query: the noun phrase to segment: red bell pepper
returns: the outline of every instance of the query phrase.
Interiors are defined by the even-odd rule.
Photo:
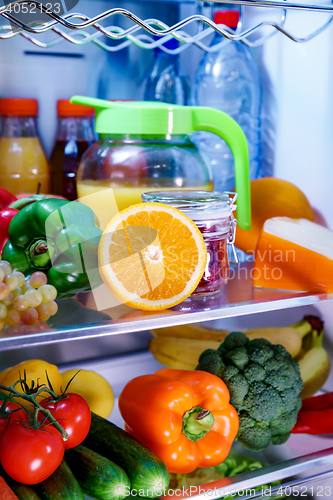
[[[291,432],[295,434],[298,433],[315,435],[326,434],[333,434],[333,391],[322,395],[309,398],[303,400],[300,412],[298,413],[297,422]]]
[[[308,411],[325,410],[331,408],[333,408],[333,392],[329,392],[319,396],[316,396],[304,399],[302,402],[302,406],[301,411]]]
[[[324,410],[299,412],[296,425],[292,430],[291,433],[295,434],[297,433],[314,435],[329,434],[333,434],[333,408],[329,408]]]
[[[5,189],[0,187],[0,210],[2,210],[7,207],[13,202],[17,200],[16,196],[11,193]]]
[[[5,245],[8,240],[8,231],[10,223],[13,218],[19,211],[15,209],[11,208],[6,208],[0,211],[0,254],[1,254]]]

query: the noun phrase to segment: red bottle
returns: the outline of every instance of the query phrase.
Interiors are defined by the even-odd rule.
[[[82,155],[95,140],[93,128],[93,123],[94,109],[86,106],[71,104],[69,100],[61,100],[57,101],[58,122],[55,144],[50,157],[51,179],[51,193],[60,195],[72,201],[77,199],[76,182],[76,174]]]

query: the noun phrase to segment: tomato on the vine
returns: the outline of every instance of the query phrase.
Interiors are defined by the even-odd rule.
[[[5,417],[0,417],[0,441],[6,429],[16,423],[16,421],[22,421],[27,419],[27,416],[24,410],[18,405],[12,402],[8,401],[6,404],[6,411],[9,411],[18,410],[13,413],[12,413]]]
[[[21,483],[29,485],[38,483],[48,478],[59,466],[63,458],[65,449],[63,438],[59,431],[52,425],[48,425],[38,429],[28,427],[22,423],[18,422],[6,429],[1,440],[0,455],[0,460],[3,467],[7,474],[13,479]]]
[[[63,398],[58,401],[51,401],[47,398],[40,402],[44,408],[49,410],[53,416],[68,434],[68,438],[64,443],[66,449],[72,448],[80,444],[85,438],[89,432],[91,420],[91,412],[86,400],[77,394],[70,393],[66,393]]]

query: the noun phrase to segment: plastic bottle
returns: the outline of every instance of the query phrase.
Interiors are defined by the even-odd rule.
[[[206,53],[200,63],[195,76],[193,104],[216,108],[227,113],[238,122],[245,134],[248,142],[250,162],[250,178],[254,179],[260,176],[262,160],[261,155],[261,107],[262,93],[260,72],[250,48],[239,41],[230,41],[225,38],[222,47],[216,52]],[[234,164],[231,150],[223,140],[212,134],[200,132],[195,139],[201,150],[207,154],[210,160],[214,179],[214,189],[220,191],[229,191],[235,188]],[[239,19],[239,12],[234,10],[214,12],[214,24],[222,24],[232,29],[236,29]],[[213,38],[212,45],[219,43],[223,39],[217,32]]]
[[[0,100],[0,112],[2,116],[2,128],[0,140],[0,186],[6,189],[15,195],[23,193],[31,194],[36,193],[40,182],[40,193],[49,193],[49,168],[48,163],[37,133],[37,125],[38,103],[36,99],[4,98]]]
[[[97,97],[101,99],[110,100],[131,100],[135,98],[137,87],[137,75],[133,73],[133,66],[131,62],[129,47],[115,52],[108,52],[105,57],[105,61],[99,76],[97,87]],[[107,39],[107,45],[114,45],[114,41]]]
[[[68,100],[59,100],[57,103],[58,121],[55,143],[50,157],[51,177],[51,192],[64,197],[71,201],[77,200],[76,179],[76,174],[81,158],[83,154],[95,140],[93,128],[93,123],[94,109],[89,107],[73,104]]]
[[[188,76],[184,73],[179,60],[179,55],[171,54],[165,52],[159,48],[154,48],[154,58],[147,70],[148,75],[144,82],[144,95],[143,99],[147,101],[160,101],[180,105],[186,105],[190,104],[190,85]],[[172,50],[178,47],[178,40],[172,39],[164,44],[165,47]]]

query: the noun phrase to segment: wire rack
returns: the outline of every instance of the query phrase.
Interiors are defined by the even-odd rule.
[[[171,27],[157,19],[141,19],[126,9],[118,8],[111,9],[91,18],[83,14],[77,13],[69,13],[61,16],[40,2],[32,0],[20,0],[0,8],[0,16],[11,23],[0,25],[0,39],[6,40],[19,35],[40,48],[51,48],[65,40],[73,44],[80,46],[92,43],[109,52],[119,51],[132,43],[144,49],[151,49],[159,47],[165,52],[176,54],[194,45],[207,52],[218,51],[224,39],[212,46],[204,39],[212,40],[210,36],[215,32],[230,40],[239,40],[249,46],[258,46],[278,32],[297,43],[305,43],[324,31],[331,23],[333,19],[333,5],[317,5],[297,4],[283,1],[251,0],[223,0],[223,3],[238,5],[241,13],[240,20],[236,32],[231,32],[225,25],[217,25],[207,17],[197,14],[180,21]],[[285,28],[287,14],[290,9],[330,14],[323,24],[306,36],[301,38],[292,33]],[[244,5],[248,6],[280,9],[280,21],[263,21],[248,29],[243,29],[243,9]],[[48,22],[25,21],[17,15],[31,8],[50,18]],[[130,20],[134,24],[126,29],[119,26],[103,26],[99,23],[115,16],[120,15]],[[177,48],[169,49],[163,44],[173,37],[180,42]],[[46,42],[36,36],[50,31],[56,37]],[[183,29],[195,24],[196,32],[193,36]],[[118,42],[112,45],[105,43],[105,37]],[[253,41],[253,35],[258,37]],[[154,39],[154,35],[161,38]],[[86,31],[91,28],[90,32]]]

